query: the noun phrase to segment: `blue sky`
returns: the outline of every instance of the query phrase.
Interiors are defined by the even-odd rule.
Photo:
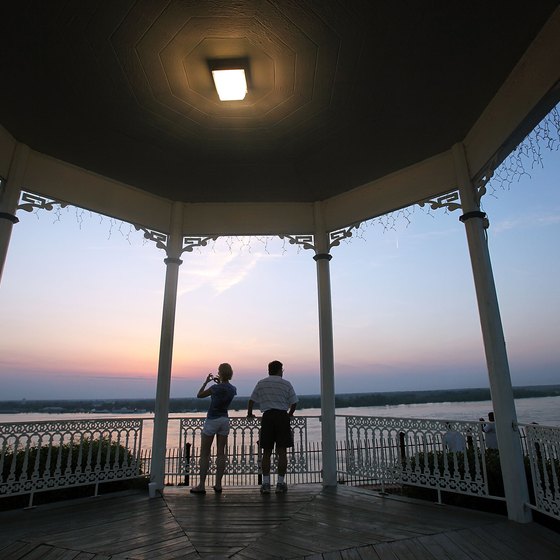
[[[15,226],[0,292],[3,321],[0,327],[0,399],[154,397],[165,271],[164,254],[128,225],[70,207],[59,212],[19,213],[20,223]],[[364,225],[351,240],[332,250],[331,270],[337,393],[489,386],[464,227],[458,220],[459,212],[428,211],[417,206],[398,214],[393,228],[376,221]],[[316,276],[313,254],[275,238],[223,239],[196,252],[185,253],[179,279],[172,396],[193,396],[206,375],[224,361],[231,362],[239,395],[248,395],[271,359],[284,361],[286,374],[300,394],[319,393],[319,357]],[[559,278],[560,204],[560,152],[544,150],[542,167],[529,168],[530,176],[483,198],[483,208],[490,218],[489,244],[514,385],[560,384],[560,285]]]

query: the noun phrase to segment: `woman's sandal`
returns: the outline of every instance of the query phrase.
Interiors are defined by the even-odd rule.
[[[222,493],[222,487],[213,486],[213,489],[215,493]]]

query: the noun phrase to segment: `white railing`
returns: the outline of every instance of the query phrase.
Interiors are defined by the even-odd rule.
[[[534,495],[534,509],[551,516],[560,519],[560,427],[549,427],[532,424],[519,425],[525,436],[527,454],[529,459],[532,485],[530,489]]]
[[[339,482],[354,485],[373,485],[383,491],[388,485],[409,485],[480,497],[503,499],[502,493],[491,486],[487,470],[492,462],[494,471],[499,456],[495,450],[486,450],[481,422],[474,422],[337,415],[337,469]],[[152,419],[106,419],[0,424],[0,497],[29,494],[31,503],[35,492],[90,485],[97,487],[100,483],[149,476],[151,468],[150,425],[144,431],[144,423]],[[560,518],[560,428],[532,425],[518,426],[526,461],[532,508],[549,516]],[[166,463],[166,484],[196,485],[199,474],[200,438],[204,417],[171,418]],[[226,485],[254,485],[260,482],[259,420],[232,416],[227,452]],[[293,484],[321,482],[322,460],[319,417],[297,416],[291,419],[295,445],[289,452],[288,483]],[[211,455],[210,476],[215,473],[215,457]]]
[[[468,422],[361,416],[347,416],[346,421],[346,471],[349,475],[370,479],[383,486],[387,484],[405,484],[435,489],[439,492],[446,491],[486,497],[489,493],[485,465],[485,448],[482,427],[479,422]]]
[[[140,476],[140,451],[143,421],[139,419],[98,419],[92,420],[27,422],[0,424],[0,497],[10,495],[29,494],[31,505],[34,492],[94,484],[96,494],[98,483],[134,478]]]
[[[253,485],[260,483],[261,467],[261,452],[259,444],[260,418],[231,417],[226,458],[226,479],[229,484],[238,484]],[[320,447],[317,442],[310,442],[308,436],[308,422],[319,420],[315,417],[295,416],[290,419],[294,442],[294,446],[288,451],[288,471],[287,480],[292,483],[305,482],[321,482],[320,465]],[[185,417],[180,419],[179,446],[179,459],[176,465],[181,469],[180,473],[166,472],[167,478],[178,475],[179,479],[184,478],[186,484],[197,484],[199,475],[200,437],[204,423],[204,418]],[[215,473],[216,467],[215,458],[212,454],[208,472],[211,477]],[[276,463],[273,459],[270,470],[275,473]]]

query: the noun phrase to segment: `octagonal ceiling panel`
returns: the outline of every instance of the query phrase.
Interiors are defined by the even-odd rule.
[[[163,133],[171,125],[178,136],[197,139],[197,143],[207,142],[215,149],[246,148],[247,141],[261,152],[275,148],[279,141],[285,141],[286,129],[295,129],[303,123],[308,126],[329,109],[336,59],[340,49],[340,40],[324,22],[300,9],[296,9],[291,19],[279,12],[274,4],[267,2],[223,3],[219,10],[212,2],[172,3],[154,15],[149,27],[140,15],[145,9],[144,3],[138,3],[111,38],[131,91],[143,109],[160,115]],[[219,102],[208,66],[209,59],[233,59],[247,58],[250,68],[250,89],[245,100],[240,102]]]
[[[428,6],[424,3],[376,2],[369,0],[180,0],[135,0],[71,2],[18,1],[0,3],[1,47],[0,123],[17,139],[38,151],[164,197],[187,202],[224,201],[280,201],[307,202],[323,200],[440,153],[465,137],[559,3],[555,0],[543,0],[529,4],[519,0],[499,0],[483,3],[445,2]],[[206,59],[214,57],[247,57],[250,67],[251,87],[245,101],[220,103],[214,91]]]

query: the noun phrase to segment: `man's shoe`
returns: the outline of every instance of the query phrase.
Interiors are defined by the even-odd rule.
[[[260,490],[261,494],[270,494],[271,490],[271,487],[269,483],[263,483],[261,486]]]
[[[286,493],[287,491],[287,484],[285,483],[277,483],[275,491],[275,493]]]

